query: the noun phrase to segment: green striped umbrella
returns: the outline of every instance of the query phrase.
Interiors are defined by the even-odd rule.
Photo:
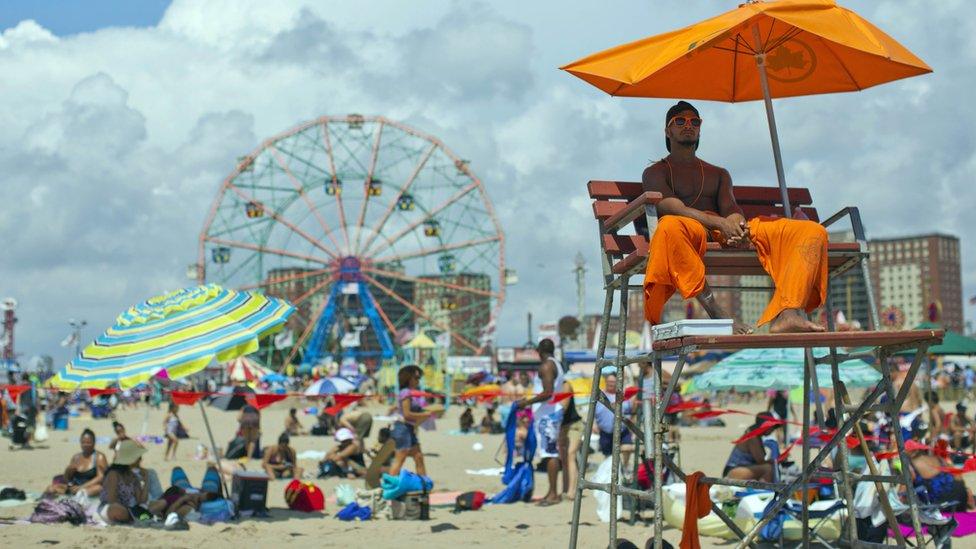
[[[172,380],[189,375],[205,368],[213,359],[223,362],[257,351],[259,339],[280,329],[294,308],[284,300],[258,293],[230,290],[214,284],[176,290],[150,299],[120,314],[115,324],[88,346],[52,378],[51,385],[63,389],[88,388],[103,388],[113,385],[129,388],[144,382],[164,369]]]
[[[747,349],[736,352],[716,364],[708,371],[694,378],[693,390],[712,390],[735,389],[739,391],[791,389],[802,385],[804,372],[804,349],[790,348],[773,348],[771,349]],[[840,377],[848,388],[863,387],[872,387],[880,381],[882,375],[862,360],[848,360],[840,364]],[[830,364],[818,364],[817,369],[818,383],[821,388],[832,388]],[[827,356],[830,351],[826,348],[813,348],[814,357]]]

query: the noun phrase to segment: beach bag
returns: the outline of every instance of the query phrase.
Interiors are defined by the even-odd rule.
[[[454,513],[460,513],[461,511],[472,510],[478,510],[483,506],[485,499],[485,493],[480,491],[473,491],[463,493],[456,498],[455,503]]]
[[[32,439],[36,442],[44,442],[48,440],[49,435],[48,430],[45,424],[43,422],[37,426]]]
[[[426,492],[411,492],[404,495],[397,499],[390,500],[387,512],[387,518],[391,520],[429,520],[429,494]]]
[[[288,508],[294,511],[301,511],[308,513],[325,510],[325,497],[320,489],[310,482],[303,482],[297,478],[285,485],[285,501],[288,502]]]
[[[200,504],[199,512],[200,516],[199,521],[204,524],[213,524],[219,522],[229,522],[233,520],[235,512],[233,502],[222,498],[204,502]]]
[[[333,489],[336,497],[336,504],[343,507],[356,500],[357,498],[357,494],[354,488],[347,484],[339,484]]]
[[[382,498],[382,488],[376,488],[374,489],[360,489],[356,490],[356,502],[362,507],[369,507],[372,511],[373,516],[378,516],[388,508],[388,502]]]
[[[26,417],[18,414],[14,416],[12,423],[12,443],[22,445],[27,444],[28,440],[28,435],[27,430],[28,422]]]
[[[32,523],[49,524],[62,523],[66,522],[75,525],[86,524],[86,517],[84,508],[74,500],[68,499],[46,499],[39,502],[29,520]]]

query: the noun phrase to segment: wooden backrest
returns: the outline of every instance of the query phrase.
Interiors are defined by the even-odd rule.
[[[640,195],[643,191],[642,183],[636,182],[593,180],[588,183],[589,196],[594,199],[593,208],[595,217],[601,221],[610,217],[625,207],[626,203]],[[735,185],[732,190],[737,202],[742,209],[747,219],[757,216],[783,216],[781,194],[778,187],[745,186]],[[812,198],[808,189],[800,187],[788,188],[788,195],[792,208],[799,206],[810,220],[820,221],[816,209],[812,207]]]

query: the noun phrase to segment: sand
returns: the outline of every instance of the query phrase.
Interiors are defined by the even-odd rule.
[[[463,546],[525,548],[568,546],[572,505],[570,500],[544,509],[531,504],[493,505],[478,511],[452,514],[450,506],[431,508],[431,521],[390,521],[382,519],[358,524],[335,519],[336,506],[330,502],[323,513],[308,514],[289,511],[282,496],[287,480],[271,481],[268,497],[271,517],[210,526],[192,523],[189,531],[175,532],[119,526],[101,528],[89,527],[0,524],[0,545],[15,547],[49,544],[67,547],[252,547],[288,545],[298,547],[459,547]],[[502,439],[501,435],[451,435],[447,432],[457,428],[460,409],[454,405],[439,422],[438,430],[419,434],[430,474],[435,482],[435,492],[481,490],[491,495],[501,489],[500,478],[470,475],[464,470],[498,467],[493,457]],[[33,450],[9,450],[9,439],[0,439],[0,485],[12,485],[28,491],[41,492],[55,474],[62,472],[72,454],[78,451],[78,437],[85,426],[94,430],[99,438],[112,436],[110,420],[72,417],[69,431],[51,431],[49,440]],[[731,448],[729,441],[740,435],[750,422],[750,416],[726,416],[727,428],[682,428],[682,463],[686,471],[704,470],[707,474],[718,474]],[[165,488],[172,465],[182,465],[195,485],[203,475],[204,462],[193,459],[197,444],[206,442],[206,432],[199,408],[183,408],[180,414],[192,438],[181,441],[176,462],[163,462],[164,446],[151,444],[143,465],[157,469]],[[579,547],[607,547],[608,525],[598,520],[592,495],[583,496]],[[280,433],[288,407],[302,405],[296,398],[264,409],[262,419],[263,443],[272,442]],[[226,444],[236,426],[236,413],[207,409],[219,445]],[[619,522],[619,535],[643,545],[653,529],[650,522],[638,521],[635,525]],[[117,415],[132,436],[140,434],[145,416],[145,408],[119,411]],[[297,451],[329,449],[332,437],[302,436],[291,439]],[[32,505],[0,508],[0,517],[6,521],[28,517]],[[163,410],[150,410],[147,434],[162,434]],[[334,479],[313,481],[331,497],[335,486],[344,481],[360,488],[363,482]],[[548,482],[543,474],[536,473],[536,496],[543,494]],[[450,522],[458,529],[432,534],[432,526]],[[677,546],[681,532],[668,528],[666,538]],[[728,546],[723,540],[703,538],[703,546]],[[315,461],[302,461],[306,471],[316,471]],[[598,454],[590,459],[591,470],[604,458]],[[314,418],[300,415],[303,424],[310,427]],[[471,446],[479,441],[485,449],[476,452]],[[755,411],[758,404],[735,406]],[[383,414],[383,407],[370,407],[374,414]],[[376,422],[370,440],[384,423]],[[642,518],[649,521],[653,513],[645,512]],[[482,413],[478,410],[474,416],[480,421]]]

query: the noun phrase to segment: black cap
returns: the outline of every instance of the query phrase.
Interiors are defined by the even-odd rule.
[[[700,117],[699,111],[691,104],[683,100],[681,100],[670,108],[668,110],[666,114],[665,121],[666,126],[674,116],[684,111],[689,110],[694,112],[696,116]],[[665,136],[666,148],[670,153],[671,150],[670,140]],[[698,148],[696,143],[696,150]]]

